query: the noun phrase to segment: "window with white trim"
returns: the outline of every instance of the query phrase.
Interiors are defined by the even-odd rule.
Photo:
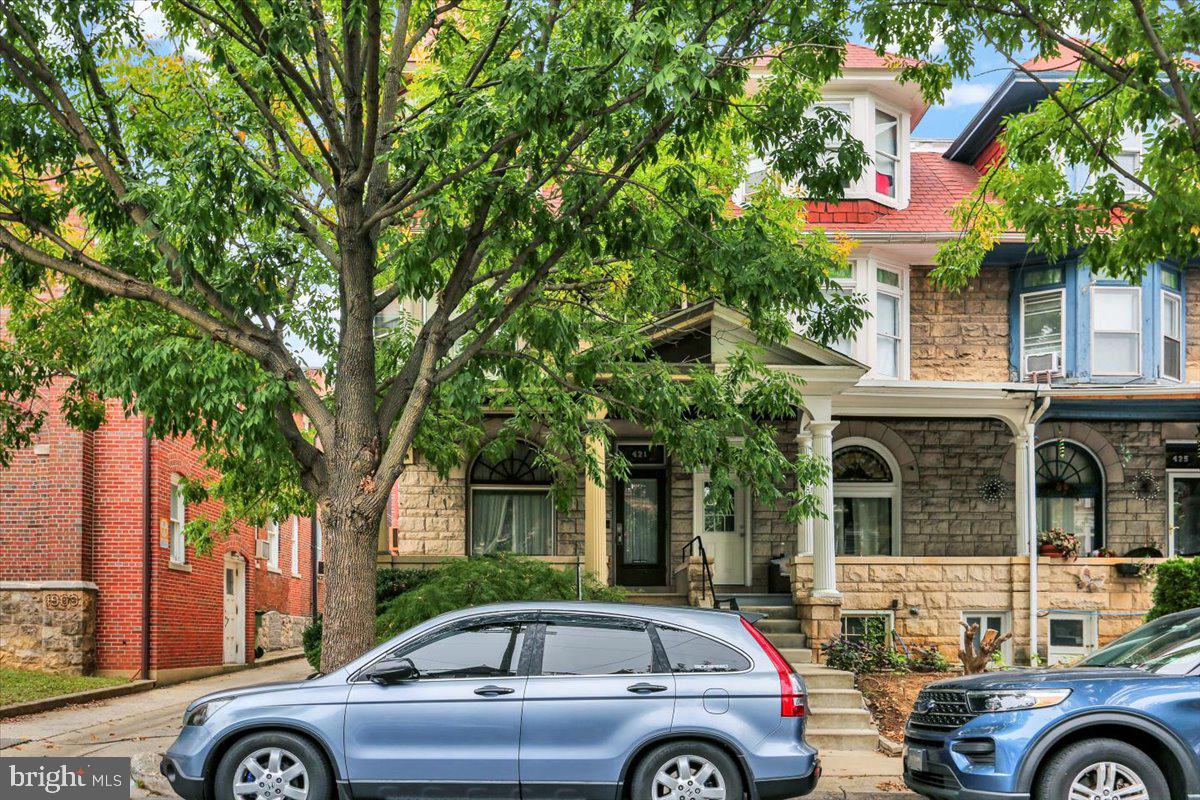
[[[1094,286],[1092,290],[1092,373],[1096,375],[1119,376],[1138,376],[1141,370],[1141,324],[1142,320],[1140,288],[1123,286]]]
[[[300,577],[300,551],[299,516],[293,516],[291,530],[291,573],[293,577]]]
[[[862,641],[871,640],[883,642],[890,641],[894,623],[894,617],[893,612],[885,610],[877,611],[862,611],[856,610],[852,612],[842,612],[841,617],[841,625],[842,635],[849,639]]]
[[[856,333],[830,343],[830,347],[862,362],[872,368],[868,376],[887,379],[907,379],[909,370],[909,304],[908,291],[909,275],[908,268],[883,262],[872,256],[851,258],[845,271],[830,276],[838,293],[861,295],[864,309],[869,313]]]
[[[1183,373],[1183,324],[1182,299],[1180,295],[1163,288],[1161,294],[1162,354],[1161,352],[1163,377],[1181,381]]]
[[[316,570],[319,575],[323,570],[323,529],[317,512],[314,512],[313,522],[312,523],[317,565]]]
[[[981,646],[983,638],[987,630],[993,630],[1000,636],[1011,631],[1011,612],[999,610],[982,610],[980,611],[964,611],[961,616],[964,623],[968,626],[977,626],[973,639],[977,650]],[[1001,645],[1000,653],[1007,663],[1011,663],[1012,657],[1012,640],[1010,639]],[[967,630],[963,629],[960,639],[960,644],[965,645]]]
[[[280,528],[277,520],[268,520],[265,527],[266,530],[268,558],[267,557],[268,568],[275,571],[279,571],[280,541]]]
[[[1022,379],[1026,379],[1034,373],[1047,371],[1053,374],[1062,374],[1065,359],[1064,344],[1065,292],[1061,288],[1052,290],[1022,294],[1020,300],[1021,326],[1021,346],[1020,367]]]
[[[832,473],[834,500],[833,515],[835,534],[835,550],[837,555],[860,556],[899,556],[900,486],[898,467],[891,455],[878,444],[870,440],[852,437],[837,442],[832,462]]]
[[[186,560],[186,541],[184,533],[184,529],[186,522],[186,502],[180,478],[172,475],[170,486],[169,499],[169,531],[170,559],[172,563],[183,564]]]
[[[904,301],[903,276],[897,271],[882,267],[876,267],[876,289],[874,313],[876,336],[874,371],[879,377],[900,378],[902,362]]]
[[[873,187],[875,192],[890,198],[897,198],[898,178],[900,171],[900,151],[899,118],[876,107],[874,115],[874,170]]]

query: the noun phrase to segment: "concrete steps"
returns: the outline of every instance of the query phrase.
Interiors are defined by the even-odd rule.
[[[738,602],[741,609],[766,614],[756,625],[803,678],[807,690],[810,713],[805,729],[805,740],[820,749],[865,752],[875,752],[878,747],[878,734],[860,693],[855,687],[855,676],[850,672],[834,670],[812,662],[812,650],[800,627],[794,606],[775,602],[763,602],[758,595],[753,604]]]
[[[652,605],[679,606],[688,606],[688,598],[686,593],[664,592],[653,592],[640,591],[628,593],[628,602]]]

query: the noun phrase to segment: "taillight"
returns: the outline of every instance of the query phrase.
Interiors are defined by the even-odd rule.
[[[742,623],[764,652],[775,668],[780,682],[781,700],[781,717],[805,717],[807,712],[806,697],[799,677],[786,660],[762,633],[743,617]]]

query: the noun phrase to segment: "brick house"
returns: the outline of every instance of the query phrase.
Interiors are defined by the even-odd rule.
[[[561,562],[575,561],[643,599],[664,602],[698,601],[692,539],[701,538],[720,595],[752,600],[781,587],[771,574],[784,562],[798,618],[812,648],[840,627],[852,634],[880,624],[912,643],[934,644],[954,658],[967,621],[1015,634],[1005,656],[1019,662],[1035,651],[1052,661],[1067,660],[1134,627],[1150,604],[1150,584],[1130,566],[1150,557],[1200,553],[1200,350],[1200,291],[1195,270],[1172,264],[1149,264],[1140,287],[1094,275],[1076,257],[1048,263],[1016,231],[1005,236],[965,291],[942,292],[928,278],[938,245],[956,235],[950,209],[973,189],[1003,151],[997,140],[1004,116],[1029,108],[1072,69],[1068,63],[1046,63],[1039,83],[1014,70],[954,141],[919,140],[910,133],[928,108],[915,85],[898,83],[892,62],[851,44],[842,75],[825,87],[825,102],[844,112],[873,161],[839,205],[812,204],[808,221],[857,244],[839,288],[863,296],[871,315],[854,339],[825,348],[797,334],[785,346],[766,349],[765,362],[805,379],[805,406],[797,418],[777,423],[784,452],[810,451],[828,462],[834,480],[816,490],[825,516],[793,525],[783,511],[738,491],[730,507],[716,508],[706,496],[706,474],[684,471],[637,427],[612,419],[614,438],[598,447],[621,450],[636,467],[627,483],[582,484],[569,512],[557,514],[546,495],[549,477],[529,461],[534,442],[500,463],[470,460],[444,482],[417,462],[398,484],[389,532],[380,539],[380,564],[410,565],[503,548]],[[665,314],[655,335],[664,360],[721,363],[729,343],[750,337],[745,318],[712,302]],[[1054,527],[1076,534],[1086,556],[1076,561],[1036,557],[1037,533]],[[406,311],[420,318],[423,303],[408,301]],[[1128,158],[1136,162],[1140,142],[1130,138]],[[751,162],[749,192],[763,165]]]
[[[0,665],[76,673],[148,677],[170,683],[254,662],[256,646],[266,651],[298,646],[300,634],[320,602],[320,587],[312,566],[318,547],[309,518],[291,518],[259,529],[242,523],[204,555],[185,543],[181,527],[190,518],[216,518],[222,509],[215,500],[187,505],[178,486],[178,478],[212,479],[187,441],[150,438],[142,417],[125,417],[117,403],[109,403],[106,421],[93,433],[71,429],[58,411],[60,384],[43,390],[38,400],[49,416],[32,446],[14,454],[12,463],[0,476]]]

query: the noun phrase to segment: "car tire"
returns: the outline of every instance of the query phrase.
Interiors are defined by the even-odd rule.
[[[741,773],[733,758],[723,749],[710,743],[693,740],[685,740],[667,743],[654,748],[639,761],[631,780],[631,800],[742,800],[744,791]],[[665,778],[672,780],[664,784],[670,793],[664,793],[659,785]],[[684,762],[689,773],[679,780]]]
[[[1145,787],[1145,794],[1135,794],[1131,797],[1147,797],[1151,800],[1170,800],[1170,790],[1161,769],[1145,752],[1127,743],[1115,739],[1097,738],[1077,742],[1066,747],[1057,753],[1046,763],[1037,780],[1034,796],[1037,800],[1067,800],[1076,781],[1089,791],[1098,789],[1097,798],[1104,800],[1123,788],[1130,788],[1137,782]],[[1109,795],[1103,794],[1106,787],[1111,791]]]
[[[297,800],[303,792],[303,800],[329,800],[333,795],[333,779],[324,755],[310,740],[287,731],[266,731],[250,734],[236,741],[220,759],[214,778],[212,797],[217,800]],[[253,775],[252,761],[264,774]]]

